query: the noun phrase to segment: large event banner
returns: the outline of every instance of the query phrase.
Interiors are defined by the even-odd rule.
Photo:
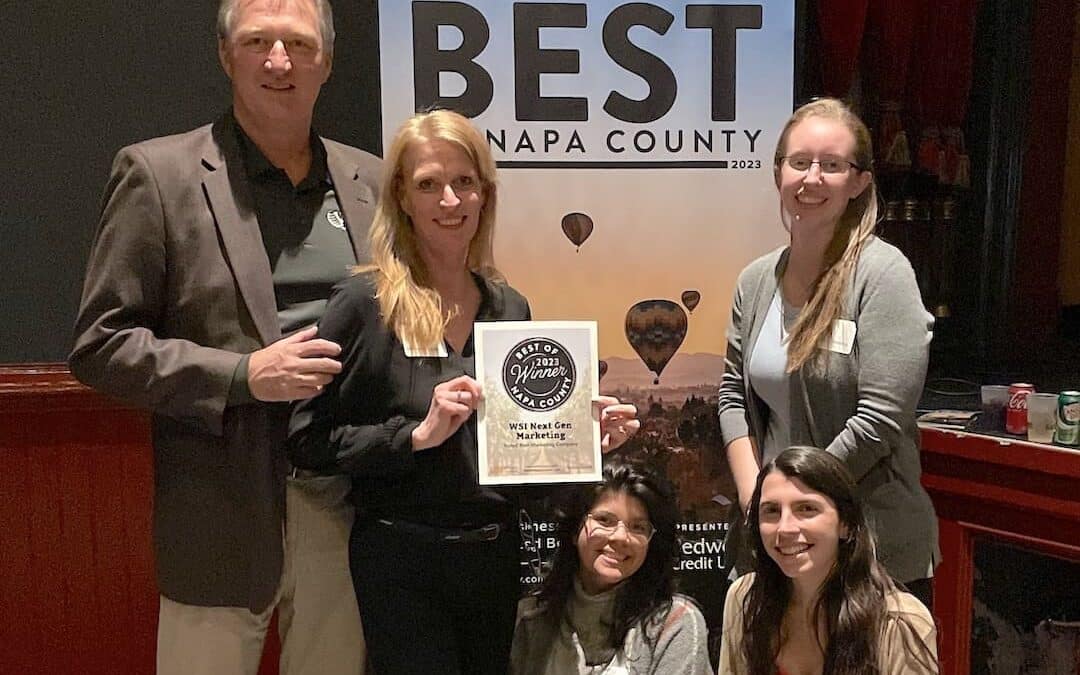
[[[716,409],[734,281],[746,263],[784,242],[771,158],[779,131],[792,110],[794,1],[621,3],[609,0],[572,3],[489,0],[454,2],[380,0],[379,7],[383,128],[386,148],[398,125],[416,111],[445,106],[468,115],[485,135],[500,165],[496,262],[511,284],[528,297],[535,319],[598,321],[601,391],[637,403],[645,428],[622,452],[658,464],[678,486],[683,517],[682,584],[705,605],[717,604],[725,517],[734,489],[720,446]],[[543,550],[555,544],[548,524],[538,518],[534,541]]]

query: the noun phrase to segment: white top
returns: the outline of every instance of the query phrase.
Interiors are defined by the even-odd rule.
[[[790,446],[790,434],[791,424],[789,375],[787,371],[787,344],[790,331],[798,317],[801,308],[794,307],[783,301],[779,287],[774,295],[753,348],[748,371],[749,379],[754,391],[766,404],[769,410],[767,429],[762,449],[762,464],[769,462]]]

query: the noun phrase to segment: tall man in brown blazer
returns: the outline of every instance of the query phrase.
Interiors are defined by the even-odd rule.
[[[317,338],[315,327],[331,286],[366,256],[364,247],[378,189],[379,160],[363,152],[319,137],[310,128],[315,101],[331,70],[334,29],[327,0],[222,0],[218,18],[220,59],[232,83],[233,107],[215,123],[180,135],[153,139],[122,149],[115,158],[89,260],[70,364],[75,376],[95,388],[151,409],[155,467],[154,540],[160,597],[157,673],[256,674],[272,610],[279,609],[283,673],[355,674],[363,671],[364,644],[345,551],[353,513],[345,501],[349,481],[341,476],[302,476],[289,467],[283,450],[290,401],[315,395],[340,369],[337,344]]]

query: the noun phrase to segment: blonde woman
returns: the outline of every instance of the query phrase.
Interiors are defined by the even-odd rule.
[[[783,129],[774,155],[774,176],[779,195],[781,221],[790,234],[790,244],[760,258],[743,270],[738,278],[727,337],[726,370],[720,390],[719,416],[726,451],[736,484],[741,511],[745,514],[760,467],[791,445],[817,445],[842,460],[855,478],[858,496],[879,538],[878,554],[887,571],[930,607],[932,571],[939,557],[935,513],[921,482],[915,410],[926,372],[932,319],[923,306],[911,265],[896,248],[874,236],[878,200],[872,172],[872,150],[868,129],[852,111],[836,99],[820,99],[798,108]]]
[[[290,426],[290,456],[295,466],[318,471],[339,471],[351,475],[358,514],[350,538],[350,562],[370,657],[377,673],[504,673],[507,667],[519,590],[518,506],[510,493],[478,485],[475,410],[483,392],[474,377],[473,321],[524,320],[531,316],[526,299],[504,282],[494,265],[492,250],[497,192],[494,160],[482,136],[462,115],[443,110],[415,115],[399,129],[386,156],[383,192],[370,234],[371,263],[334,289],[318,334],[341,345],[342,372],[319,396],[297,407]],[[600,414],[604,449],[618,447],[638,426],[635,409],[605,396]]]

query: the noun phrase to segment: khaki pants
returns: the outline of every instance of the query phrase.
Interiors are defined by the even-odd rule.
[[[259,615],[244,608],[182,605],[161,595],[158,628],[157,675],[257,675],[265,636],[274,607],[278,609],[278,625],[282,645],[280,675],[363,675],[366,651],[348,560],[348,541],[354,515],[352,506],[346,500],[351,481],[343,476],[288,478],[285,535],[285,565],[276,603]]]

